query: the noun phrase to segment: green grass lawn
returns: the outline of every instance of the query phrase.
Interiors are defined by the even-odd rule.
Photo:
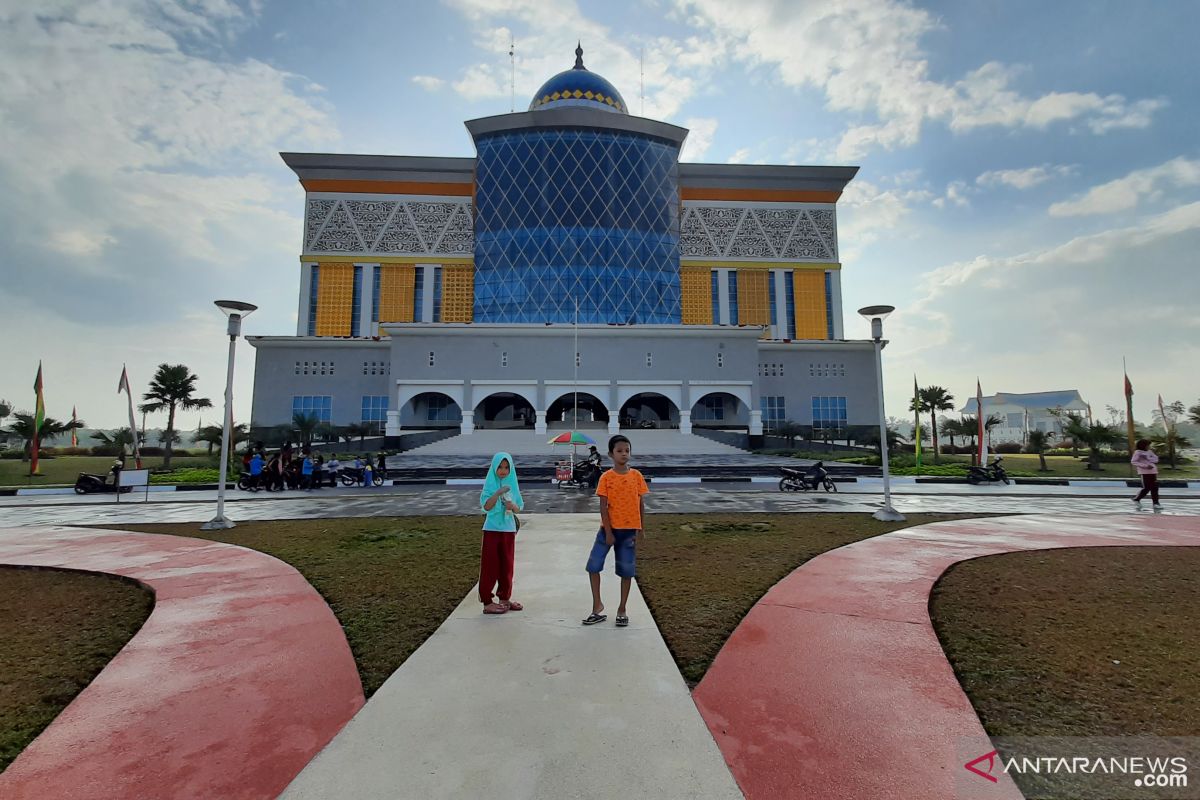
[[[54,570],[0,567],[0,772],[22,751],[94,677],[139,629],[153,607],[153,594],[131,581],[112,576]]]
[[[1200,737],[1200,563],[1200,547],[1097,547],[1004,554],[963,562],[951,568],[936,585],[930,602],[934,625],[957,676],[990,736],[1121,737],[1125,736]],[[1042,781],[1030,774],[1013,776],[1026,796],[1067,796]],[[1071,793],[1071,797],[1097,797],[1101,794]]]
[[[61,485],[73,485],[80,472],[106,474],[115,459],[110,456],[58,456],[41,458],[39,464],[40,477],[28,477],[29,462],[23,462],[18,459],[0,459],[0,486],[39,487]],[[205,456],[175,456],[172,460],[172,468],[199,468],[210,466],[210,459]],[[159,457],[148,457],[143,459],[143,466],[152,470],[161,468],[163,459]],[[127,468],[133,467],[132,459],[127,459]]]

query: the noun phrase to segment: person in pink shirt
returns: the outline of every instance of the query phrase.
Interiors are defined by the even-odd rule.
[[[1157,477],[1157,467],[1158,457],[1150,448],[1151,442],[1147,439],[1140,439],[1137,443],[1131,458],[1131,463],[1136,469],[1142,481],[1142,489],[1133,499],[1136,509],[1141,510],[1141,500],[1149,493],[1152,499],[1153,510],[1157,512],[1162,510],[1159,500],[1159,493]]]

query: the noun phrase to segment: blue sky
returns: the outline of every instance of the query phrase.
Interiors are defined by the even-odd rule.
[[[894,303],[886,362],[889,411],[901,413],[914,373],[965,400],[979,376],[986,392],[1078,388],[1097,412],[1121,402],[1121,356],[1129,358],[1138,418],[1147,418],[1156,393],[1192,404],[1200,398],[1196,256],[1200,239],[1199,74],[1194,45],[1200,6],[1191,2],[936,3],[679,0],[633,3],[448,0],[442,3],[131,0],[104,5],[49,0],[0,7],[0,156],[4,347],[0,395],[26,408],[38,357],[45,361],[49,413],[68,417],[73,403],[90,425],[119,426],[123,409],[114,391],[122,360],[140,385],[160,361],[188,363],[199,375],[202,394],[217,399],[223,390],[222,324],[210,301],[227,294],[262,307],[245,324],[250,335],[294,332],[303,193],[276,153],[283,150],[429,155],[473,155],[462,120],[510,110],[508,41],[516,41],[516,108],[521,110],[544,79],[571,64],[576,39],[583,39],[586,64],[615,83],[632,110],[690,128],[685,160],[860,165],[839,207],[847,335],[866,336],[857,306]],[[240,419],[248,414],[253,354],[243,345],[236,394]],[[645,64],[645,99],[639,99],[639,56]]]

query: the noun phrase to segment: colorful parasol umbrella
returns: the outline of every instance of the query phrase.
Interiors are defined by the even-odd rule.
[[[595,441],[586,435],[576,431],[560,433],[548,441],[549,444],[595,445]]]

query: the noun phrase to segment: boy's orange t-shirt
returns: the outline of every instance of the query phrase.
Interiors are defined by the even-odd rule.
[[[612,527],[619,529],[641,529],[640,497],[649,491],[642,474],[636,469],[631,468],[624,474],[620,474],[611,469],[603,473],[598,484],[596,492],[597,496],[607,498],[609,514]]]

